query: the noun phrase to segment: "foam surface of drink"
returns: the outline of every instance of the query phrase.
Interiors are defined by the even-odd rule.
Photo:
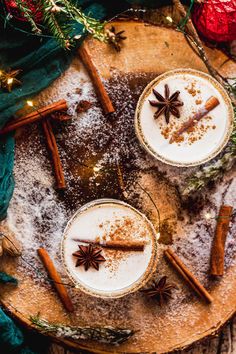
[[[151,150],[169,163],[178,164],[193,164],[200,163],[215,153],[217,149],[223,145],[231,125],[229,117],[229,108],[225,98],[216,86],[205,77],[192,73],[188,73],[183,71],[164,76],[161,80],[156,82],[146,93],[145,98],[140,103],[140,108],[138,133],[142,136],[143,143]],[[185,105],[178,107],[180,114],[179,119],[170,114],[170,124],[165,123],[164,114],[154,120],[154,114],[157,108],[151,106],[148,100],[157,100],[153,93],[153,88],[164,96],[164,90],[165,84],[168,84],[170,91],[170,95],[176,91],[180,91],[179,98]],[[219,100],[220,104],[199,121],[192,129],[182,134],[181,138],[176,142],[170,144],[169,141],[173,133],[179,129],[181,125],[194,115],[197,111],[203,107],[206,102],[212,95]]]
[[[63,244],[64,254],[64,258],[67,269],[74,280],[93,291],[113,293],[122,289],[125,291],[132,285],[141,280],[151,261],[154,238],[154,231],[147,219],[133,209],[128,206],[111,202],[102,204],[91,206],[76,215],[69,224],[66,230]],[[99,271],[89,268],[86,272],[83,266],[75,267],[76,263],[76,258],[71,254],[78,250],[81,243],[74,241],[74,238],[84,239],[93,241],[98,240],[105,242],[106,240],[121,241],[126,240],[130,241],[135,240],[141,240],[145,241],[144,252],[114,250],[103,248],[102,254],[107,260],[100,264]]]

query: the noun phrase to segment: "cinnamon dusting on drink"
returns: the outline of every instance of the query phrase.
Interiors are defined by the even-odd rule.
[[[196,89],[196,82],[194,81],[192,81],[189,85],[185,87],[185,88],[189,94],[193,96],[194,98],[199,92],[200,94],[200,90],[198,89]]]
[[[139,223],[137,223],[129,217],[123,217],[125,218],[117,219],[114,223],[114,220],[111,225],[108,221],[102,224],[106,230],[100,238],[104,242],[108,241],[113,242],[117,241],[118,242],[124,242],[128,244],[140,241],[141,242],[146,242],[145,237],[145,229],[141,228]],[[106,262],[105,267],[109,269],[111,273],[115,272],[119,265],[119,261],[123,261],[130,256],[131,252],[126,252],[119,250],[109,249],[105,248],[104,253],[107,261]]]
[[[195,103],[198,105],[200,105],[202,102],[202,100],[200,99],[196,99]]]

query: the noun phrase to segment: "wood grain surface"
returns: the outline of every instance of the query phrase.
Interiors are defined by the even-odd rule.
[[[105,45],[92,39],[86,41],[87,48],[94,59],[94,63],[104,79],[110,79],[114,71],[120,71],[125,73],[152,72],[162,73],[165,71],[179,67],[189,67],[207,72],[206,67],[186,41],[183,34],[173,29],[132,21],[114,23],[117,30],[125,30],[127,39],[122,50],[118,55]],[[1,291],[1,301],[17,318],[30,327],[30,322],[26,320],[28,314],[32,312],[35,306],[35,302],[31,303],[29,292],[34,291],[37,295],[37,306],[43,316],[47,317],[46,309],[51,306],[54,311],[52,321],[70,323],[76,323],[76,319],[70,319],[64,311],[54,292],[44,288],[39,288],[26,273],[22,280],[19,293],[12,291],[9,296],[8,289]],[[179,341],[177,347],[189,345],[196,341],[202,340],[206,336],[212,336],[230,319],[235,312],[236,306],[235,292],[236,286],[236,267],[232,267],[226,277],[228,282],[232,281],[232,289],[227,288],[228,298],[223,308],[221,304],[222,288],[214,289],[215,306],[211,313],[205,314],[204,323],[197,323],[198,329],[195,334],[192,328],[191,333],[188,337],[189,330],[188,325],[184,328],[182,345]],[[201,344],[197,344],[189,353],[194,354],[226,354],[236,353],[236,321],[232,320],[216,337],[208,339]],[[213,65],[224,75],[232,76],[236,70],[236,64],[231,61],[221,52],[215,49],[206,48]],[[80,353],[82,348],[86,348],[90,352],[97,350],[110,351],[100,346],[93,347],[90,343],[79,344],[66,340],[60,339],[62,344]],[[61,353],[72,354],[58,345],[52,345],[48,353]],[[7,263],[5,270],[20,277],[21,275],[17,273],[17,264]],[[131,345],[123,348],[120,352],[134,350]],[[169,348],[175,349],[174,339],[172,337]],[[204,310],[201,304],[196,304],[202,314]],[[222,310],[221,320],[215,315]],[[22,298],[27,299],[23,305]],[[184,350],[177,353],[188,353]],[[116,353],[114,347],[111,352]],[[22,317],[22,313],[27,314]],[[167,331],[162,334],[167,335]]]
[[[205,340],[202,342],[194,345],[192,348],[179,351],[176,352],[176,354],[236,354],[236,316],[218,333],[218,335],[212,338]],[[52,344],[48,350],[48,354],[77,354],[79,353],[84,354],[81,350],[76,351],[72,351],[68,350],[61,346],[56,344]]]

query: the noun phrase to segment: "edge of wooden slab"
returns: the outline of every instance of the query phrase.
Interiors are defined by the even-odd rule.
[[[40,334],[50,338],[53,342],[58,343],[64,346],[73,350],[83,350],[96,353],[103,354],[119,353],[118,347],[111,347],[111,351],[100,350],[96,349],[96,343],[93,347],[87,345],[82,342],[76,342],[72,340],[63,338],[55,337],[55,335],[49,333],[45,333],[39,330],[36,326],[31,323],[29,319],[23,317],[17,310],[12,308],[10,309],[8,304],[6,304],[0,297],[0,303],[14,319],[26,328],[32,331],[36,331]],[[165,353],[169,353],[178,350],[182,350],[187,347],[195,346],[198,343],[208,339],[216,335],[227,323],[236,313],[236,308],[226,315],[224,319],[218,322],[216,326],[212,327],[207,331],[198,334],[193,338],[189,339],[182,343],[177,344],[177,347],[171,349]],[[134,21],[137,23],[140,21]]]
[[[78,350],[83,350],[95,353],[100,354],[123,353],[118,351],[118,347],[112,347],[111,351],[99,350],[94,347],[86,346],[83,342],[78,342],[68,339],[57,337],[51,333],[46,333],[38,329],[37,326],[33,325],[29,319],[23,318],[19,312],[15,309],[10,309],[8,307],[0,297],[0,303],[6,311],[12,318],[18,322],[27,329],[31,331],[35,331],[41,335],[50,338],[52,342],[60,344],[65,347],[69,349]],[[170,353],[187,348],[193,347],[199,343],[217,335],[227,324],[234,316],[236,313],[236,309],[230,313],[229,313],[227,317],[223,319],[223,321],[218,323],[217,326],[210,328],[207,332],[203,332],[196,337],[193,341],[191,339],[183,343],[179,343],[177,347],[171,349],[166,352],[157,353],[160,354],[166,354]],[[133,354],[132,352],[128,353],[125,354]],[[116,348],[115,350],[112,349]]]

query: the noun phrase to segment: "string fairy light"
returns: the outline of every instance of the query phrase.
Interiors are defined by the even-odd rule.
[[[29,107],[33,107],[34,105],[33,101],[29,100],[26,101],[26,102]]]
[[[224,218],[224,216],[220,216],[219,218],[219,216],[215,216],[210,213],[211,212],[206,212],[204,216],[206,220],[210,220],[213,219],[218,220],[220,218]],[[236,209],[235,209],[232,214],[231,217],[232,218],[236,216]],[[228,217],[229,216],[225,217],[228,218]]]
[[[212,219],[213,218],[210,212],[206,212],[205,215],[205,219],[208,220]]]
[[[173,23],[173,21],[172,17],[168,16],[166,16],[166,20],[170,22],[171,23]]]
[[[95,166],[93,168],[94,173],[95,172],[99,172],[101,169],[101,167]]]
[[[13,78],[8,78],[7,80],[7,84],[10,85],[13,83]]]

